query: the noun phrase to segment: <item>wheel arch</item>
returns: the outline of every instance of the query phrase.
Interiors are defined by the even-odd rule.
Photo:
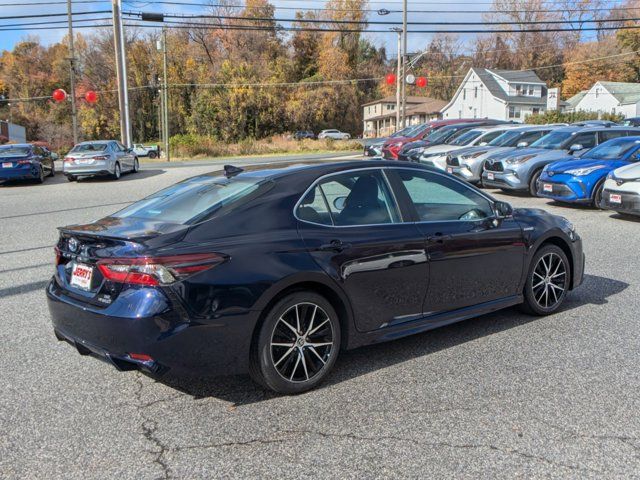
[[[570,279],[569,290],[572,290],[574,285],[575,259],[571,248],[567,240],[556,234],[552,234],[541,241],[536,247],[533,251],[533,255],[546,245],[554,245],[560,248],[564,252],[568,259],[570,264]]]
[[[310,291],[318,294],[324,297],[331,305],[337,313],[341,331],[342,349],[348,348],[350,341],[350,336],[353,332],[353,313],[346,295],[336,286],[327,281],[321,274],[303,277],[298,276],[279,283],[271,287],[262,297],[256,306],[261,311],[252,333],[252,338],[255,339],[266,316],[272,307],[279,301],[286,296],[292,293],[302,291]]]

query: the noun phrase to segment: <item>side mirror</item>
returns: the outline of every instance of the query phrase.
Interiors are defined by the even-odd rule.
[[[333,204],[336,210],[341,211],[343,210],[346,204],[346,197],[342,196],[343,197],[338,197],[334,199]]]
[[[523,142],[519,142],[517,145],[517,148],[524,148],[528,146],[529,144],[528,142],[524,141]]]
[[[501,201],[496,201],[494,205],[494,209],[495,213],[497,219],[503,219],[512,216],[513,212],[513,207],[509,203]]]
[[[570,152],[576,152],[582,150],[583,150],[583,146],[580,144],[572,144],[569,149]]]
[[[480,141],[479,146],[485,146],[489,143],[485,141],[481,142]]]

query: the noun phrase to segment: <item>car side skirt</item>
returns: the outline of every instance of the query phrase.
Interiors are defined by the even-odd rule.
[[[516,305],[521,304],[524,300],[523,296],[519,294],[455,310],[427,315],[417,320],[412,321],[385,327],[377,330],[365,333],[360,333],[352,339],[348,346],[349,349],[372,344],[395,340],[407,336],[428,331],[437,328],[486,314]]]

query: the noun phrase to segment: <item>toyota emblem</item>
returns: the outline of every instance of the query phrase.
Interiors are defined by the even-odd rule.
[[[74,238],[70,238],[68,242],[68,247],[71,252],[75,253],[78,251],[79,247],[79,242]]]

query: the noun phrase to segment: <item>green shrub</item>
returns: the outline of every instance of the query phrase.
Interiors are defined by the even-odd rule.
[[[571,123],[583,121],[600,119],[612,121],[617,123],[624,119],[623,115],[606,113],[599,116],[597,112],[578,111],[574,112],[562,112],[554,110],[553,110],[538,114],[530,115],[525,118],[525,123],[530,124],[537,124],[537,125],[553,123]]]

